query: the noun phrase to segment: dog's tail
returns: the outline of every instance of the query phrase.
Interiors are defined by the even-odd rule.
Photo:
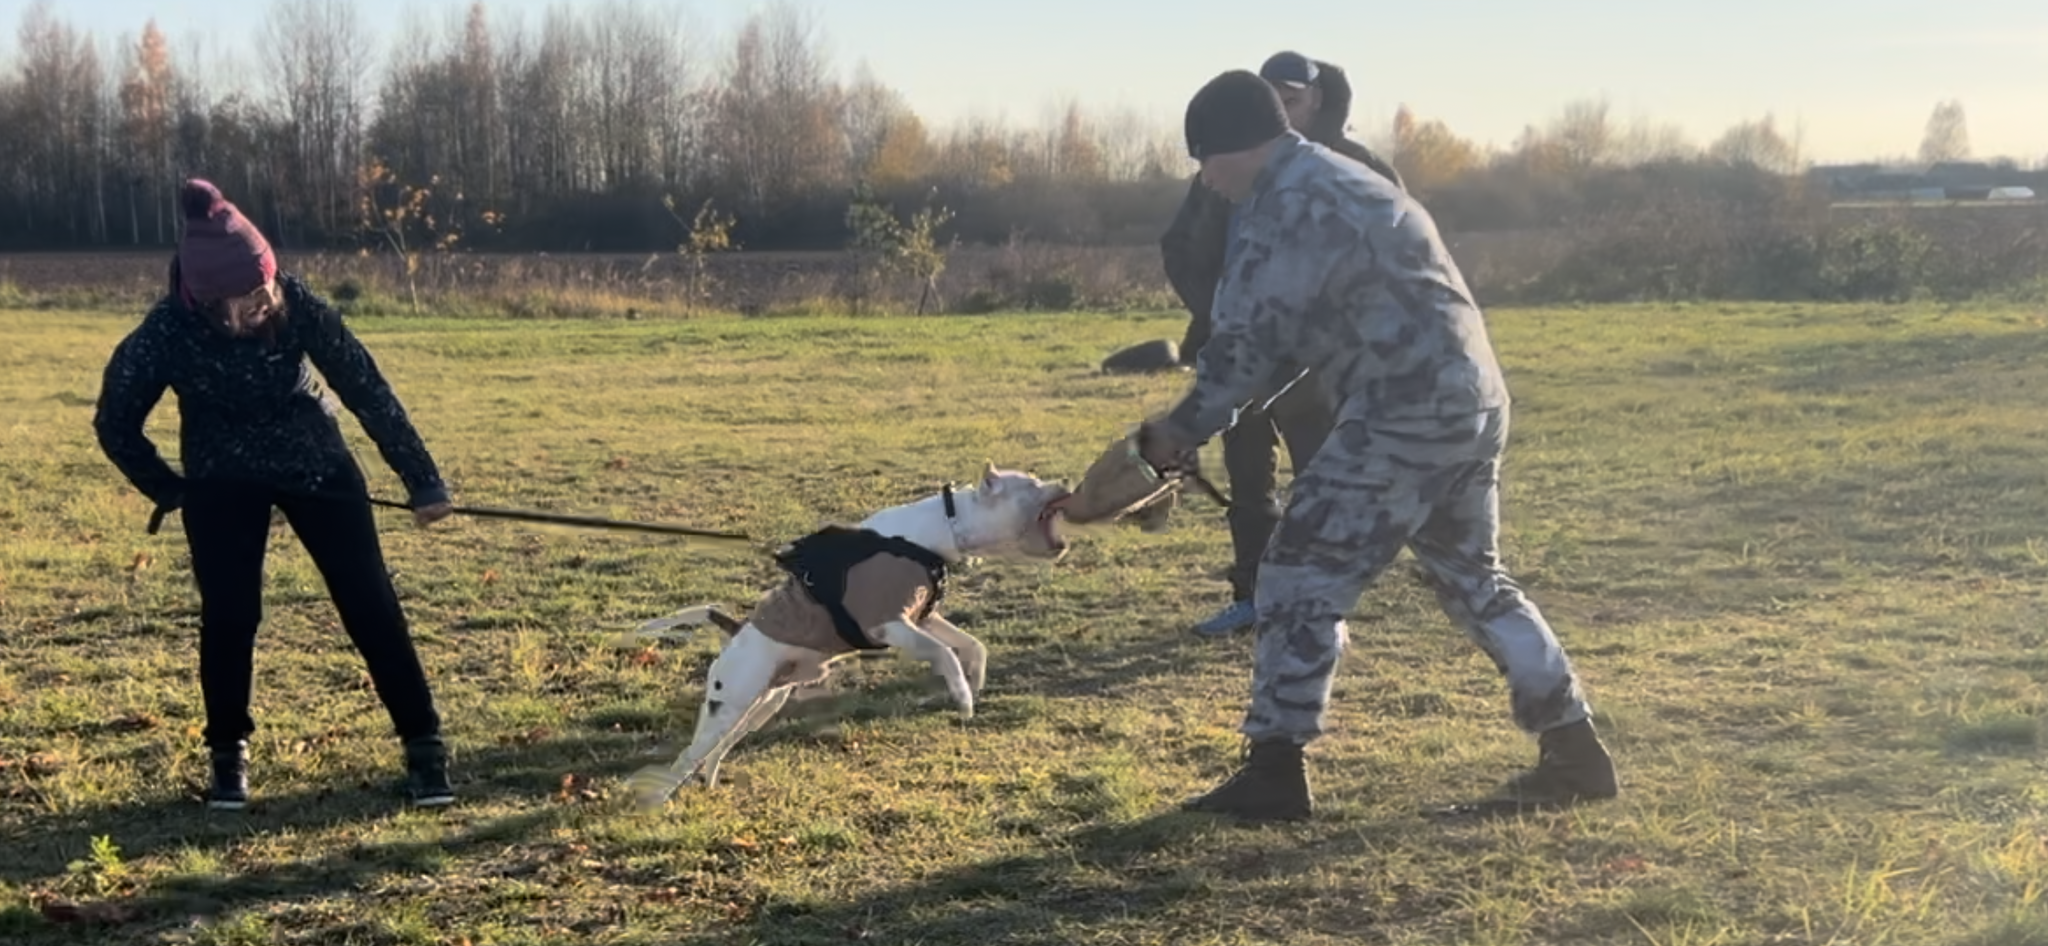
[[[741,629],[743,623],[715,605],[697,605],[677,612],[667,617],[651,620],[613,640],[615,646],[631,648],[639,647],[650,641],[687,639],[690,635],[670,632],[675,627],[700,627],[708,623],[718,627],[723,637],[729,639]]]

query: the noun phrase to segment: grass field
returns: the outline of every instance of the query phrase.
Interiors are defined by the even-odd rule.
[[[743,607],[774,575],[761,555],[618,534],[458,519],[424,532],[387,513],[387,546],[455,741],[458,806],[407,811],[389,794],[397,747],[309,562],[283,529],[275,533],[258,673],[251,812],[217,816],[202,809],[194,601],[178,528],[145,537],[147,509],[97,452],[88,426],[103,359],[132,313],[0,312],[0,705],[0,941],[180,943],[1286,944],[2048,944],[2048,806],[2040,723],[2048,674],[2048,319],[2037,309],[1690,307],[1494,311],[1495,336],[1518,401],[1504,509],[1508,560],[1574,652],[1622,771],[1624,797],[1577,811],[1444,823],[1420,810],[1482,794],[1535,755],[1509,724],[1502,683],[1400,567],[1358,605],[1331,736],[1310,753],[1322,813],[1303,826],[1246,830],[1173,809],[1235,767],[1249,643],[1194,641],[1182,629],[1223,601],[1227,538],[1213,506],[1190,498],[1166,535],[1091,529],[1059,565],[983,562],[955,580],[951,615],[994,651],[980,715],[961,724],[919,666],[891,657],[845,668],[842,696],[775,723],[734,752],[716,793],[689,786],[659,814],[625,808],[618,780],[689,731],[711,642],[621,652],[606,638],[640,620],[701,600]],[[736,528],[776,540],[974,475],[983,460],[1070,477],[1126,423],[1170,401],[1182,378],[1103,378],[1092,367],[1112,347],[1180,330],[1172,315],[912,319],[774,319],[612,323],[362,320],[359,324],[464,501]],[[351,421],[346,429],[384,496],[397,484]],[[151,431],[174,454],[175,410],[168,398]]]

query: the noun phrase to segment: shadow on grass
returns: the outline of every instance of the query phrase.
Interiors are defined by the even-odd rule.
[[[316,830],[388,817],[408,809],[398,790],[402,770],[394,741],[386,767],[288,794],[267,794],[263,788],[264,758],[251,758],[251,804],[242,812],[214,812],[203,807],[200,785],[188,785],[139,803],[96,805],[59,813],[42,813],[9,819],[0,826],[0,883],[30,885],[63,877],[68,864],[87,855],[93,836],[109,836],[128,860],[181,849],[213,851],[260,836],[290,831]],[[468,750],[457,743],[450,772],[458,794],[457,815],[467,806],[514,798],[543,801],[560,790],[565,773],[598,780],[617,777],[645,763],[631,734],[590,733],[551,741]]]
[[[26,907],[0,913],[0,932],[12,931],[56,941],[78,941],[64,933],[101,932],[116,928],[126,935],[142,937],[148,929],[273,903],[315,899],[362,888],[388,875],[432,873],[453,858],[484,853],[536,836],[567,820],[571,808],[559,806],[489,820],[456,834],[432,839],[349,846],[315,859],[296,861],[236,873],[176,876],[153,882],[145,894],[114,902],[119,913],[72,924],[46,923]]]
[[[1130,823],[1087,828],[1050,842],[1045,852],[976,864],[838,903],[770,902],[746,921],[698,937],[696,941],[791,946],[848,942],[1066,944],[1083,928],[1100,938],[1110,926],[1141,925],[1149,941],[1209,940],[1221,927],[1278,939],[1315,933],[1372,942],[1372,928],[1441,914],[1458,906],[1452,894],[1397,882],[1333,899],[1319,866],[1393,848],[1401,827],[1314,824],[1287,828],[1241,828],[1211,817],[1173,812]],[[1243,911],[1223,895],[1228,887],[1257,885],[1259,910]]]

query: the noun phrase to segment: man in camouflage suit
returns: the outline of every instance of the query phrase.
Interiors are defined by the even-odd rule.
[[[1497,548],[1499,476],[1509,417],[1509,399],[1482,314],[1425,210],[1389,180],[1290,131],[1274,88],[1252,72],[1234,71],[1215,78],[1191,100],[1186,119],[1187,143],[1205,181],[1239,208],[1215,301],[1213,334],[1201,350],[1191,391],[1169,413],[1139,426],[1139,451],[1160,469],[1182,467],[1196,446],[1232,425],[1240,410],[1299,376],[1332,406],[1336,423],[1324,444],[1295,479],[1290,501],[1263,557],[1254,589],[1258,626],[1251,703],[1241,729],[1252,745],[1242,770],[1186,807],[1256,820],[1304,818],[1313,811],[1302,747],[1323,733],[1332,680],[1347,638],[1343,617],[1405,546],[1418,556],[1445,612],[1488,654],[1508,681],[1514,723],[1540,740],[1538,764],[1508,783],[1507,800],[1535,805],[1614,796],[1619,785],[1568,657],[1541,615],[1500,565]]]
[[[1298,473],[1319,448],[1332,423],[1330,410],[1310,384],[1295,385],[1273,401],[1269,409],[1249,411],[1222,436],[1224,463],[1234,501],[1228,515],[1234,559],[1228,577],[1233,599],[1227,607],[1196,625],[1193,632],[1203,636],[1227,635],[1252,626],[1255,614],[1251,603],[1259,560],[1281,516],[1274,493],[1280,443],[1285,442],[1291,468]],[[1211,310],[1222,269],[1232,203],[1196,176],[1180,209],[1160,241],[1165,271],[1191,317],[1179,351],[1182,362],[1192,366],[1211,331]],[[1342,68],[1292,52],[1279,52],[1262,64],[1260,74],[1280,95],[1290,126],[1308,139],[1364,165],[1399,187],[1402,179],[1391,164],[1344,133],[1353,93]],[[1161,528],[1172,504],[1163,502],[1140,514],[1150,528]]]

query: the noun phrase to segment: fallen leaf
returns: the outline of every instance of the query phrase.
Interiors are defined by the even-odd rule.
[[[147,713],[132,713],[113,720],[109,724],[110,729],[117,732],[134,732],[152,730],[162,723],[157,717]]]
[[[138,572],[144,569],[151,563],[152,558],[148,552],[137,552],[128,569],[131,572]]]
[[[1633,855],[1626,855],[1612,860],[1603,866],[1603,869],[1611,873],[1637,873],[1647,870],[1649,866],[1648,862],[1642,857]]]
[[[65,766],[64,760],[52,754],[39,752],[30,755],[26,760],[25,771],[29,776],[38,778],[52,775],[62,770]]]
[[[632,665],[644,667],[659,664],[663,659],[662,655],[651,647],[636,652],[631,659]]]
[[[615,457],[606,464],[608,468],[614,470],[622,470],[628,467],[628,460],[624,457]]]
[[[482,574],[480,579],[481,583],[488,585],[493,584],[499,579],[499,573],[494,569],[486,569]]]
[[[502,735],[498,738],[501,744],[510,745],[530,745],[543,741],[552,735],[552,730],[546,727],[535,727],[524,732]]]
[[[593,779],[572,773],[563,775],[558,792],[554,796],[554,800],[561,802],[573,802],[577,800],[594,800],[602,796],[592,786]],[[576,850],[588,850],[579,845]]]

